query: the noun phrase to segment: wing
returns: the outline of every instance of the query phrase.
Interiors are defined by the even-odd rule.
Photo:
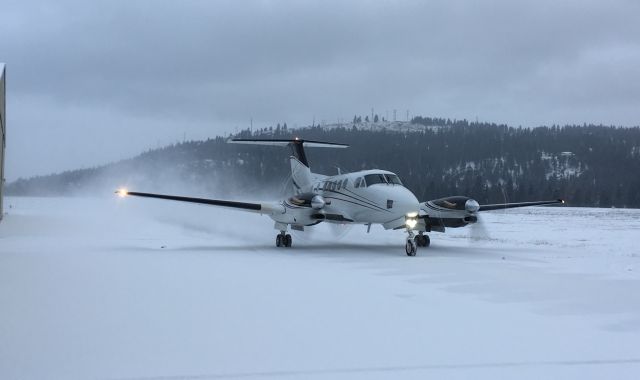
[[[283,205],[274,202],[270,203],[253,203],[212,199],[188,197],[171,195],[137,192],[121,189],[115,192],[121,197],[130,196],[135,196],[185,202],[230,208],[238,209],[246,211],[264,214],[272,214],[278,212],[284,212]]]
[[[560,199],[556,199],[558,200],[546,201],[527,202],[511,203],[498,204],[480,205],[478,212],[479,211],[487,211],[503,209],[523,207],[531,206],[535,206],[555,204],[565,204],[564,200]]]

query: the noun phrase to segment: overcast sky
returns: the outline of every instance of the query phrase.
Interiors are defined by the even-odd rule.
[[[587,122],[639,126],[640,122],[640,1],[513,1],[235,1],[47,1],[3,0],[0,9],[0,62],[7,62],[7,111],[8,115],[7,180],[94,165],[132,156],[144,150],[181,140],[211,137],[248,127],[252,117],[255,128],[286,122],[290,126],[311,124],[312,120],[332,122],[370,113],[373,107],[381,116],[397,108],[399,118],[407,114],[484,120],[525,126]]]

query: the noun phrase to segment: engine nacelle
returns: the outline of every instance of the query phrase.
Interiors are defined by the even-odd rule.
[[[322,196],[312,193],[301,193],[293,196],[286,201],[293,206],[313,208],[315,210],[319,210],[325,207],[327,203]]]

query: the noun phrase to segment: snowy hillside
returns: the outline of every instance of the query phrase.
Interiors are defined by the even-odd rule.
[[[141,199],[41,198],[7,198],[8,215],[0,225],[0,379],[209,379],[244,378],[378,379],[401,378],[494,379],[498,378],[631,379],[640,377],[640,248],[637,243],[640,230],[640,210],[555,208],[535,208],[485,214],[484,223],[491,236],[469,239],[469,230],[456,230],[446,234],[432,234],[432,245],[411,258],[403,253],[403,233],[374,227],[369,235],[363,226],[335,231],[320,224],[313,232],[295,233],[293,249],[275,248],[275,233],[269,218],[212,208]]]

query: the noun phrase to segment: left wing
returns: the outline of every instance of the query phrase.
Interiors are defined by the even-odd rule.
[[[546,205],[555,204],[562,203],[560,204],[566,203],[561,199],[556,199],[558,200],[548,201],[524,202],[514,203],[492,204],[484,205],[480,205],[478,212],[479,211],[487,211],[503,209],[523,207],[532,206]]]

